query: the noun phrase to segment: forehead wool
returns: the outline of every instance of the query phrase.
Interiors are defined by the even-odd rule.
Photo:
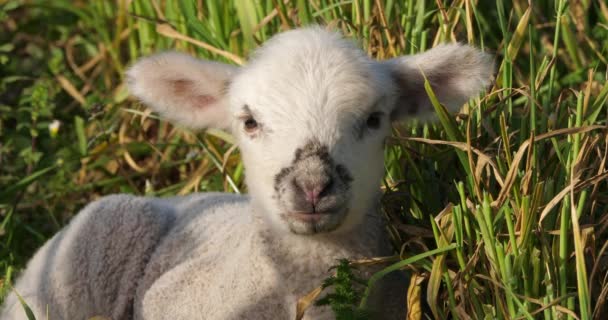
[[[377,87],[377,73],[372,67],[372,62],[352,41],[342,38],[339,34],[320,30],[320,27],[286,32],[270,40],[254,54],[249,65],[245,66],[235,79],[230,93],[238,96],[255,110],[259,110],[263,113],[271,113],[276,116],[296,116],[305,119],[319,115],[326,119],[337,113],[350,113],[359,114],[367,112],[373,103],[383,91]]]

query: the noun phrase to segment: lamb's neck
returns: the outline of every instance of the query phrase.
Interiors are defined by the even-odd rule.
[[[384,221],[378,213],[371,212],[366,215],[362,224],[349,231],[335,234],[299,235],[271,229],[263,219],[255,219],[254,228],[255,232],[254,241],[256,250],[263,250],[265,255],[274,260],[284,263],[292,261],[300,264],[303,269],[323,269],[336,264],[338,259],[358,259],[391,254],[385,250],[388,246]]]

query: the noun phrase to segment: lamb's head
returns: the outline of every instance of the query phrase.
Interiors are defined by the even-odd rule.
[[[377,202],[378,186],[383,174],[383,142],[390,133],[391,122],[409,117],[419,117],[432,112],[432,107],[423,87],[423,73],[428,78],[441,102],[454,109],[485,87],[491,79],[493,66],[488,56],[470,47],[456,44],[437,47],[425,53],[379,62],[370,59],[351,42],[334,33],[316,27],[286,32],[276,36],[259,49],[247,65],[240,67],[195,59],[179,53],[163,53],[140,60],[128,72],[129,87],[132,93],[166,118],[190,128],[214,127],[230,130],[238,140],[246,170],[247,182],[255,210],[277,228],[299,234],[309,234],[349,230],[362,222],[364,217]]]

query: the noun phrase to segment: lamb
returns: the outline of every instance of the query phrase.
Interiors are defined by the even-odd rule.
[[[212,127],[230,131],[237,139],[247,173],[248,196],[216,193],[207,193],[164,199],[119,195],[109,196],[90,204],[35,254],[15,287],[39,318],[60,319],[85,319],[96,316],[120,319],[294,319],[297,300],[322,282],[330,273],[329,269],[340,258],[355,259],[392,254],[382,220],[377,212],[379,193],[378,183],[383,176],[383,142],[390,133],[390,122],[432,114],[432,106],[423,88],[424,74],[430,82],[439,100],[453,111],[491,82],[493,65],[489,56],[469,46],[457,44],[441,45],[424,53],[379,62],[369,58],[354,44],[337,33],[316,26],[283,32],[274,37],[255,53],[248,64],[241,67],[201,60],[176,52],[161,53],[139,60],[127,73],[128,85],[132,94],[166,118],[185,127],[199,129]],[[405,282],[393,282],[372,292],[376,315],[382,319],[404,319]],[[25,313],[13,293],[5,302],[1,319],[26,319]],[[304,319],[332,319],[332,313],[325,306],[307,309]]]

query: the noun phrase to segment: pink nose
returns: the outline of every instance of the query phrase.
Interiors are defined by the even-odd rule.
[[[312,206],[314,210],[321,200],[331,192],[332,184],[332,180],[331,178],[325,181],[306,184],[301,187],[302,195],[304,199],[303,200]]]
[[[313,188],[304,190],[305,195],[305,199],[306,201],[314,206],[315,205],[319,202],[319,196],[322,190],[322,188],[316,187]]]

